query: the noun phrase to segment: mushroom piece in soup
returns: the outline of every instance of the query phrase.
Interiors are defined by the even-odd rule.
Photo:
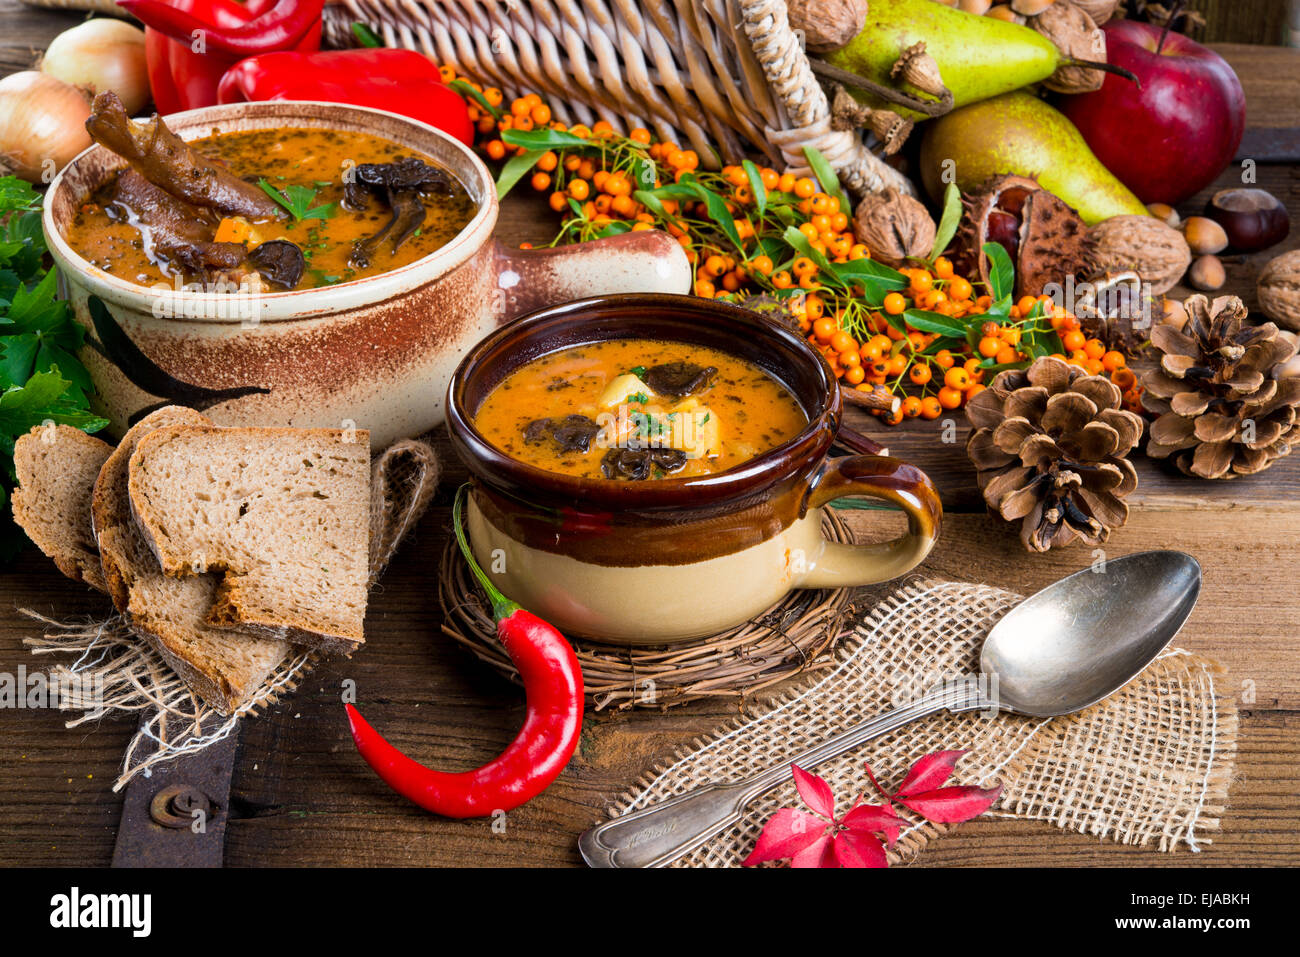
[[[643,339],[616,339],[568,348],[528,362],[504,378],[487,396],[476,413],[474,425],[489,442],[515,460],[541,469],[582,478],[636,481],[702,476],[728,470],[793,438],[807,425],[807,416],[796,398],[777,380],[752,363],[716,349],[686,343]]]

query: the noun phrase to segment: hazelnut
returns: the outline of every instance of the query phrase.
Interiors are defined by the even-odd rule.
[[[958,8],[964,12],[976,15],[983,15],[987,13],[992,5],[992,0],[959,0]]]
[[[1035,16],[1040,14],[1053,4],[1056,0],[1010,0],[1010,7],[1016,13],[1025,16]]]
[[[1171,325],[1180,330],[1187,323],[1189,316],[1181,301],[1169,298],[1163,298],[1161,307],[1162,311],[1160,322]]]
[[[1154,217],[1173,227],[1178,227],[1181,221],[1180,217],[1176,210],[1172,207],[1163,203],[1151,203],[1146,206],[1149,213]]]
[[[1023,24],[1025,18],[1017,13],[1007,4],[997,4],[989,9],[986,15],[995,19],[1018,24]]]
[[[1258,250],[1280,243],[1289,234],[1289,217],[1285,206],[1269,192],[1255,188],[1234,188],[1217,191],[1206,204],[1205,215],[1222,226],[1227,236],[1229,245],[1234,251],[1249,252]]]
[[[1281,364],[1274,370],[1274,377],[1278,379],[1300,377],[1300,354],[1292,357]]]
[[[1220,289],[1226,281],[1226,272],[1222,262],[1216,255],[1206,254],[1194,260],[1188,273],[1188,281],[1195,288],[1205,291],[1212,291]]]
[[[1219,253],[1228,246],[1228,237],[1223,228],[1216,221],[1200,216],[1187,217],[1183,227],[1184,235],[1193,254],[1198,256]]]

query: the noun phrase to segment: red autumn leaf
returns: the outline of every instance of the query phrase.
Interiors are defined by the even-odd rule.
[[[810,868],[833,867],[838,866],[834,852],[835,842],[828,834],[822,833],[816,841],[794,855],[791,860],[791,868]]]
[[[957,762],[968,751],[962,750],[945,750],[928,754],[917,761],[912,767],[897,791],[895,796],[908,796],[935,789],[943,785],[951,775]]]
[[[793,808],[784,808],[777,811],[764,827],[751,854],[742,862],[743,866],[751,866],[767,861],[793,857],[826,835],[826,822],[803,811]]]
[[[852,831],[860,833],[885,834],[891,846],[898,840],[901,822],[890,805],[875,805],[859,804],[849,811],[838,823]]]
[[[958,786],[942,788],[897,798],[898,802],[934,823],[957,823],[969,820],[985,812],[1000,796],[1002,788],[1001,784],[994,788],[985,789],[974,786]]]
[[[829,784],[821,777],[806,771],[792,764],[792,774],[800,797],[811,810],[830,820],[835,820],[835,800]]]
[[[843,830],[836,834],[833,842],[835,857],[840,867],[869,868],[889,867],[884,847],[876,836],[869,831],[851,830]]]

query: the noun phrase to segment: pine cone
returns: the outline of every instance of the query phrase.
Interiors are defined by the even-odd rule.
[[[1010,522],[1022,518],[1021,539],[1027,550],[1043,552],[1081,537],[1091,545],[1106,541],[1111,529],[1126,523],[1129,509],[1122,500],[1137,487],[1137,473],[1126,457],[1142,436],[1143,422],[1138,415],[1120,409],[1121,390],[1105,377],[1088,375],[1081,369],[1052,357],[1041,357],[1026,371],[1006,370],[965,407],[974,430],[966,448],[978,471],[978,480],[989,508]]]
[[[1160,356],[1159,366],[1142,375],[1144,408],[1160,416],[1152,423],[1146,453],[1153,458],[1170,458],[1187,474],[1208,478],[1228,478],[1259,472],[1290,451],[1291,443],[1300,437],[1293,429],[1300,400],[1300,379],[1275,378],[1276,373],[1296,352],[1296,344],[1280,334],[1272,322],[1254,326],[1244,323],[1248,311],[1239,298],[1225,295],[1210,302],[1205,295],[1194,295],[1182,303],[1189,317],[1181,330],[1167,323],[1154,326],[1150,337]]]

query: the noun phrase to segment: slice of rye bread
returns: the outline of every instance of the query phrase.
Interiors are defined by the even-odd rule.
[[[241,625],[266,635],[333,652],[353,653],[364,641],[363,625],[367,596],[370,492],[369,433],[363,430],[167,426],[142,437],[129,461],[129,495],[135,519],[167,576],[184,576],[211,570],[220,576],[208,622],[220,625]]]
[[[139,530],[132,513],[128,490],[129,460],[141,438],[159,428],[171,425],[211,425],[209,418],[188,408],[173,406],[153,412],[130,429],[102,467],[95,483],[91,509],[108,591],[118,609],[126,614],[134,631],[152,644],[187,686],[221,714],[228,715],[244,704],[295,649],[287,642],[262,636],[238,627],[217,627],[206,621],[215,601],[218,579],[213,573],[181,578],[165,577],[154,553]]]
[[[105,591],[106,585],[92,527],[91,510],[91,490],[101,467],[113,450],[112,446],[78,429],[64,425],[35,427],[15,443],[14,461],[18,484],[12,495],[13,518],[45,555],[51,558],[62,573],[73,580],[81,581],[98,590]]]

